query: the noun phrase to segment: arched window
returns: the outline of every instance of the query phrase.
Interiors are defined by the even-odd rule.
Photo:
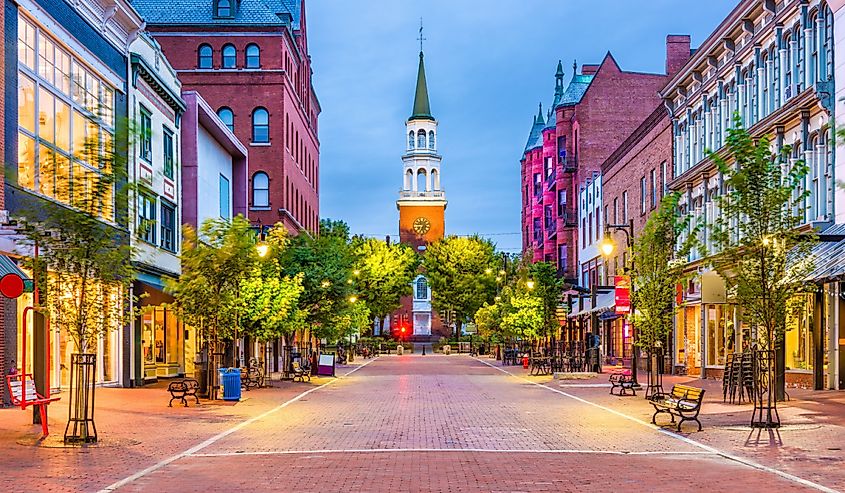
[[[232,17],[231,0],[217,0],[216,13],[216,17]]]
[[[198,50],[198,69],[209,69],[213,68],[213,52],[212,47],[206,44],[201,44]]]
[[[269,207],[269,178],[267,174],[263,172],[258,172],[253,175],[252,184],[252,207]]]
[[[423,168],[419,168],[416,175],[416,191],[421,192],[427,191],[427,171]]]
[[[231,69],[236,67],[236,48],[230,44],[225,44],[222,50],[222,68],[227,69]]]
[[[230,131],[234,132],[233,113],[231,109],[227,107],[221,107],[217,112],[217,114],[223,123],[228,127]]]
[[[432,170],[431,175],[432,190],[435,191],[439,191],[440,189],[439,174],[436,170]]]
[[[430,150],[434,150],[435,148],[435,135],[434,131],[429,131],[429,135],[428,144]]]
[[[416,282],[415,295],[416,299],[423,300],[428,298],[428,289],[426,279],[423,277],[419,277]]]
[[[404,185],[403,189],[406,191],[410,191],[412,189],[414,176],[413,175],[413,171],[409,169],[405,174]]]
[[[408,137],[408,148],[410,149],[414,149],[414,142],[415,140],[413,131],[410,131]]]
[[[265,108],[260,107],[255,109],[252,115],[252,143],[269,143],[269,114]]]
[[[246,59],[246,68],[260,68],[260,47],[256,44],[248,44],[245,51]]]
[[[785,58],[781,62],[784,66],[785,71],[784,80],[784,93],[781,100],[784,102],[792,96],[792,92],[793,66],[792,57],[791,36],[788,32],[784,37],[783,45],[785,50]]]
[[[420,129],[417,134],[417,148],[421,149],[425,149],[426,147],[426,133],[424,130]]]

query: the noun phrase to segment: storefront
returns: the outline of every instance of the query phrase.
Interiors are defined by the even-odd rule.
[[[144,382],[151,382],[161,378],[185,376],[186,372],[186,349],[194,344],[189,342],[192,331],[187,329],[169,305],[173,303],[173,298],[162,291],[161,287],[152,283],[137,281],[135,285],[135,294],[140,304],[140,315],[135,324],[139,334],[141,351],[140,358]]]

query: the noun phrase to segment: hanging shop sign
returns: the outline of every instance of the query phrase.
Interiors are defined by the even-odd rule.
[[[631,286],[631,281],[630,276],[622,275],[614,277],[615,295],[615,310],[617,314],[628,314],[631,310],[630,296]]]

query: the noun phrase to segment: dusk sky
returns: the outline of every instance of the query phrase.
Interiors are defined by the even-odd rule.
[[[697,47],[729,12],[736,2],[721,0],[576,1],[448,0],[421,1],[373,0],[358,2],[342,0],[313,0],[307,3],[308,40],[314,68],[314,83],[323,110],[320,118],[321,164],[321,217],[346,220],[354,234],[398,238],[398,213],[395,204],[402,181],[402,155],[405,149],[404,123],[411,112],[419,52],[418,31],[421,16],[424,23],[426,71],[432,111],[439,124],[439,152],[443,155],[442,182],[449,203],[446,212],[446,234],[480,234],[493,240],[501,250],[520,251],[520,186],[519,163],[539,101],[546,111],[553,97],[555,68],[559,59],[563,60],[566,83],[571,78],[573,59],[581,63],[599,63],[610,50],[623,70],[664,73],[666,34],[691,34],[693,47]]]

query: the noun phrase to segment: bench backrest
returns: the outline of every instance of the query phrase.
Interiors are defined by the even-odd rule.
[[[681,399],[693,401],[700,401],[704,393],[704,390],[699,388],[683,385],[677,384],[673,386],[671,394],[673,398],[677,399]]]
[[[35,386],[34,380],[25,377],[21,380],[9,380],[9,386],[11,395],[14,402],[18,403],[22,400],[24,391],[25,390],[27,400],[35,400],[39,398]]]
[[[299,362],[298,361],[294,361],[292,364],[294,371],[299,371],[301,368],[301,366]]]

